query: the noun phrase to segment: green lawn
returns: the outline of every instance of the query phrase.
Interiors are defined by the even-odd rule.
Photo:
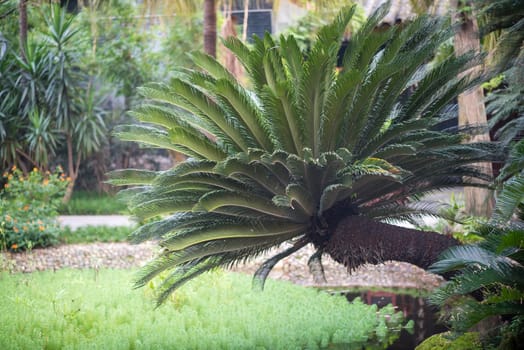
[[[27,274],[0,273],[0,349],[253,349],[297,349],[338,348],[333,344],[344,344],[339,348],[360,348],[360,344],[374,342],[378,339],[388,342],[397,332],[389,332],[388,327],[398,326],[402,316],[389,307],[377,311],[376,306],[369,306],[358,301],[350,304],[341,296],[335,296],[283,282],[268,281],[265,292],[256,292],[251,289],[251,277],[217,271],[190,282],[159,308],[155,309],[151,286],[136,290],[131,289],[132,270],[59,270]]]
[[[83,227],[80,227],[74,230],[67,227],[63,228],[60,234],[60,241],[67,244],[102,242],[124,242],[135,228],[123,226],[119,227],[101,226],[87,226]]]
[[[123,214],[129,214],[125,203],[117,198],[118,197],[112,195],[94,192],[79,191],[75,191],[70,201],[66,205],[62,205],[59,209],[60,214],[65,215],[100,215]]]

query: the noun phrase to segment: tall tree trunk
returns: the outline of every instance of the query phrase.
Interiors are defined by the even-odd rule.
[[[452,237],[433,232],[426,232],[387,224],[362,216],[353,215],[342,219],[332,233],[324,248],[325,252],[329,254],[334,260],[344,265],[351,270],[355,269],[361,265],[368,263],[375,264],[390,260],[408,262],[421,268],[426,269],[437,260],[440,253],[450,247],[461,244]]]
[[[484,96],[482,87],[478,86],[458,96],[459,117],[458,121],[460,126],[473,125],[487,125],[487,119],[484,102]],[[479,53],[480,49],[479,31],[476,19],[473,14],[467,14],[461,11],[458,15],[458,21],[460,21],[460,27],[455,36],[454,40],[455,54],[461,55],[471,51]],[[464,188],[466,212],[470,215],[490,217],[494,206],[494,199],[493,192],[484,188]],[[491,163],[480,163],[475,165],[483,172],[492,176],[493,174]],[[490,141],[489,131],[486,133],[474,136],[470,142]],[[474,76],[479,74],[482,67],[478,66],[471,69],[465,73]]]
[[[216,57],[216,43],[217,39],[216,20],[216,7],[215,0],[204,0],[204,23],[203,28],[204,34],[204,51],[211,56]]]
[[[19,0],[19,30],[20,52],[21,56],[24,61],[28,60],[27,59],[26,55],[27,37],[28,30],[27,13],[27,0]]]

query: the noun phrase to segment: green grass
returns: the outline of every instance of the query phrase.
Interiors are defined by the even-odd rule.
[[[74,230],[67,227],[64,228],[60,234],[59,238],[62,243],[69,244],[103,242],[122,242],[126,241],[128,237],[134,229],[133,227],[120,226],[116,227],[104,226],[87,226],[83,227],[80,227]]]
[[[136,290],[131,289],[132,270],[60,270],[27,274],[0,274],[0,349],[253,349],[314,349],[327,347],[347,349],[360,348],[360,344],[393,338],[387,326],[398,325],[402,316],[389,306],[377,312],[376,306],[369,306],[357,301],[350,304],[341,296],[336,296],[284,282],[268,281],[264,293],[251,290],[251,277],[217,271],[190,282],[156,310],[151,286]]]
[[[100,194],[96,192],[75,191],[71,199],[68,204],[62,206],[59,210],[60,214],[65,215],[102,215],[123,214],[127,214],[128,212],[126,205],[115,196],[107,194]]]

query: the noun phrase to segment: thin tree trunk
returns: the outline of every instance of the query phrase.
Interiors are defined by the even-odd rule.
[[[27,15],[27,0],[19,0],[19,33],[20,49],[20,53],[23,60],[27,61],[26,53],[27,39],[28,28]]]
[[[69,182],[66,191],[62,200],[63,203],[67,204],[70,200],[72,196],[79,169],[80,161],[78,158],[76,166],[74,161],[73,146],[74,148],[73,142],[72,135],[68,134],[66,136],[67,155],[68,159],[68,172]]]
[[[244,0],[244,11],[243,24],[242,41],[245,42],[246,42],[247,38],[248,24],[249,10],[249,0]]]
[[[216,43],[217,39],[216,20],[216,7],[215,0],[204,0],[204,23],[203,27],[204,35],[204,51],[211,56],[216,57]]]
[[[458,121],[460,126],[475,125],[487,125],[487,119],[484,102],[484,96],[482,87],[478,86],[458,96],[459,117]],[[458,15],[458,19],[461,23],[459,30],[456,32],[454,40],[455,54],[461,55],[471,51],[478,53],[480,52],[479,30],[476,19],[472,14],[466,14],[462,12]],[[484,188],[470,188],[468,187],[464,189],[466,212],[472,215],[479,216],[490,217],[494,206],[494,199],[493,192]],[[475,165],[484,173],[492,176],[493,174],[491,163],[480,163]],[[470,142],[490,141],[489,131],[486,133],[474,136]],[[478,66],[471,69],[465,73],[474,76],[479,74],[482,67]]]
[[[341,220],[331,235],[323,250],[336,261],[344,265],[349,269],[353,270],[362,265],[368,263],[375,264],[390,260],[406,262],[425,269],[437,261],[440,253],[450,247],[461,244],[452,237],[433,232],[426,232],[387,224],[362,216],[352,215]]]

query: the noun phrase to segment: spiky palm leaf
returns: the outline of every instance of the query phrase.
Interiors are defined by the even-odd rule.
[[[488,316],[503,315],[522,318],[524,314],[524,308],[521,301],[524,296],[524,229],[517,227],[509,227],[501,228],[493,226],[487,226],[482,229],[488,233],[486,240],[477,245],[461,246],[453,247],[442,254],[442,259],[433,265],[431,271],[441,273],[455,271],[455,275],[450,282],[433,293],[430,298],[431,302],[441,307],[448,304],[452,307],[451,312],[445,316],[455,331],[464,332]],[[483,296],[480,301],[470,297],[471,292]]]
[[[171,270],[172,274],[164,286],[163,297],[189,279],[211,268],[244,260],[288,241],[291,246],[261,266],[255,277],[261,287],[271,267],[282,258],[313,242],[320,251],[311,261],[312,270],[320,271],[317,263],[323,246],[341,215],[373,215],[373,209],[395,208],[389,217],[377,209],[379,218],[407,217],[425,212],[409,205],[410,198],[444,188],[467,184],[486,177],[473,167],[471,163],[496,159],[492,144],[461,144],[466,135],[455,131],[439,131],[436,126],[448,117],[443,108],[457,95],[474,82],[468,77],[456,78],[467,67],[472,57],[451,57],[430,71],[424,68],[436,48],[452,34],[444,20],[422,17],[405,26],[380,33],[373,30],[389,9],[383,5],[352,39],[344,56],[344,69],[336,71],[337,55],[345,27],[354,11],[345,8],[333,23],[320,30],[317,41],[308,52],[300,52],[294,37],[282,37],[276,41],[269,35],[255,39],[252,48],[234,38],[228,38],[224,44],[240,59],[250,80],[250,88],[244,86],[211,57],[199,54],[192,57],[202,71],[184,70],[168,84],[154,84],[140,90],[151,102],[136,111],[135,116],[146,124],[122,128],[119,134],[126,139],[177,150],[191,157],[169,171],[152,174],[138,170],[122,170],[109,175],[114,184],[141,186],[131,201],[132,213],[143,219],[162,214],[163,218],[143,226],[135,232],[134,239],[138,241],[155,237],[164,249],[160,257],[144,268],[138,285],[142,285],[162,271]]]

